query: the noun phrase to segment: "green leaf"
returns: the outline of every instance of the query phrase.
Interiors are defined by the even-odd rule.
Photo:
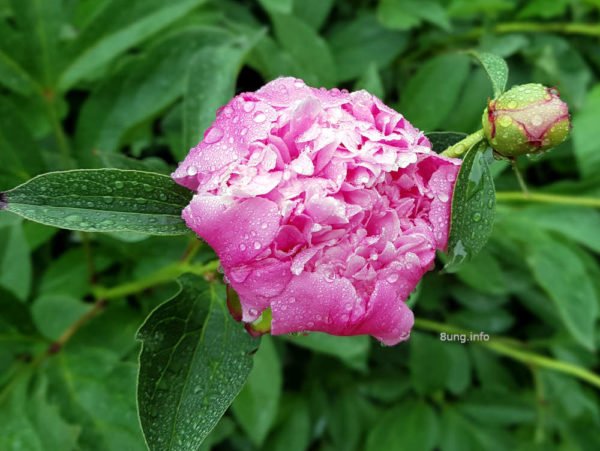
[[[35,80],[34,81],[24,68],[20,66],[18,62],[13,59],[7,54],[0,49],[0,84],[17,93],[24,95],[28,95],[39,90],[39,86]]]
[[[61,74],[59,86],[63,92],[82,79],[96,72],[120,54],[189,13],[193,9],[206,0],[182,0],[175,2],[165,2],[161,0],[129,0],[125,8],[121,0],[113,0],[104,3],[103,7],[95,16],[93,20],[81,33],[70,52],[71,61]]]
[[[455,132],[430,132],[425,134],[429,140],[432,146],[432,148],[435,152],[440,153],[449,147],[457,143],[466,137],[467,137],[467,133]]]
[[[32,265],[27,242],[22,227],[22,220],[13,224],[4,226],[0,221],[0,287],[3,287],[10,291],[22,301],[26,300],[31,290],[32,274]]]
[[[368,434],[366,444],[365,451],[398,450],[402,449],[427,451],[434,449],[438,440],[439,428],[437,416],[432,408],[423,402],[406,402],[385,413]]]
[[[226,104],[234,94],[237,75],[243,60],[249,50],[263,35],[262,31],[248,37],[244,45],[227,45],[206,47],[197,52],[189,66],[189,71],[184,93],[184,149],[174,149],[175,154],[183,158],[189,149],[197,144],[202,138],[205,131],[214,120],[217,109]]]
[[[70,342],[56,357],[48,360],[47,369],[52,397],[60,407],[61,413],[69,423],[81,425],[81,434],[76,449],[94,451],[118,450],[137,451],[147,451],[141,429],[136,417],[135,386],[136,366],[132,361],[124,361],[122,354],[88,344],[76,346]],[[56,450],[65,448],[52,448]]]
[[[390,28],[400,30],[407,30],[419,26],[424,21],[428,22],[448,31],[452,28],[445,9],[435,0],[380,0],[377,10],[378,17],[382,24]]]
[[[333,55],[326,41],[317,34],[314,29],[300,20],[290,15],[278,14],[272,14],[275,34],[278,40],[296,62],[298,66],[298,73],[294,74],[303,79],[310,85],[316,86],[323,85],[330,88],[337,82],[337,70]]]
[[[447,350],[449,344],[441,340],[439,336],[432,336],[418,332],[413,332],[409,341],[410,349],[409,365],[411,374],[411,379],[413,387],[418,393],[423,394],[431,393],[443,389],[446,385],[452,366],[451,357]]]
[[[63,56],[60,51],[59,46],[60,29],[64,22],[62,2],[54,1],[30,0],[32,1],[12,1],[12,6],[15,13],[14,17],[18,27],[22,30],[27,30],[26,40],[24,38],[26,59],[29,70],[44,88],[51,90],[54,88],[59,65]]]
[[[31,132],[22,121],[16,110],[16,108],[0,98],[0,153],[2,156],[2,164],[0,167],[0,189],[4,189],[8,188],[7,183],[15,184],[20,183],[42,172],[45,168],[44,162],[38,145],[31,136]]]
[[[488,148],[482,151],[480,146],[473,146],[466,154],[463,160],[454,190],[452,202],[451,228],[448,243],[448,261],[445,266],[446,271],[455,271],[460,263],[475,256],[484,246],[491,235],[495,214],[495,191],[493,179],[490,172],[489,163],[493,161],[492,150]]]
[[[259,2],[266,11],[270,13],[280,13],[287,14],[291,13],[293,5],[293,0],[259,0]]]
[[[311,422],[309,406],[305,399],[298,397],[287,399],[285,404],[286,410],[282,420],[269,437],[267,443],[263,449],[271,451],[304,451],[309,449],[311,438]]]
[[[72,324],[84,314],[90,310],[92,304],[85,304],[79,299],[64,295],[44,295],[37,298],[34,302],[31,309],[32,316],[38,329],[42,334],[50,339],[55,340]]]
[[[257,447],[261,447],[275,420],[278,410],[282,386],[282,373],[281,364],[271,337],[266,336],[261,339],[261,346],[254,358],[254,365],[246,384],[237,397],[232,405],[232,410],[238,422],[247,435]]]
[[[0,449],[7,450],[50,451],[75,449],[80,428],[65,421],[58,410],[56,405],[49,403],[47,397],[48,385],[45,377],[38,382],[28,375],[16,381],[10,389],[10,395],[0,403]]]
[[[536,418],[536,413],[534,404],[532,399],[528,399],[524,393],[507,393],[503,390],[480,390],[478,391],[472,391],[469,395],[464,397],[462,402],[456,406],[457,410],[472,418],[473,420],[492,425],[507,425],[525,423],[533,423]]]
[[[550,237],[548,239],[536,241],[531,244],[526,260],[530,267],[537,282],[548,294],[565,326],[575,340],[588,349],[595,349],[595,324],[598,314],[598,307],[599,303],[596,292],[581,260],[569,247]]]
[[[231,36],[226,32],[209,28],[191,28],[175,34],[160,41],[150,48],[142,55],[131,60],[112,75],[106,78],[92,93],[82,108],[77,125],[76,142],[79,153],[79,159],[85,163],[91,160],[95,152],[114,152],[119,146],[126,132],[133,127],[151,119],[183,94],[184,83],[188,72],[190,61],[202,46],[219,44],[229,40]]]
[[[466,418],[453,408],[448,407],[444,409],[442,417],[442,424],[440,438],[441,451],[475,451],[479,450],[502,451],[513,448],[515,444],[509,435],[502,430],[490,426],[486,428],[470,419]]]
[[[492,84],[494,96],[495,99],[504,92],[508,78],[508,65],[504,59],[494,54],[472,50],[468,53],[473,56],[481,65],[485,70]]]
[[[187,229],[181,217],[181,212],[191,199],[191,192],[175,184],[168,176],[147,172],[112,169],[98,169],[96,170],[76,170],[43,174],[11,190],[1,194],[5,209],[31,220],[45,224],[72,230],[99,232],[131,231],[159,235],[173,235],[186,233]]]
[[[468,77],[470,64],[469,58],[463,54],[445,54],[431,59],[424,63],[410,80],[405,85],[398,87],[401,95],[400,104],[400,109],[407,119],[422,129],[430,131],[437,129],[448,115],[452,112],[463,86],[466,82]]]
[[[600,253],[600,235],[597,230],[600,230],[600,211],[591,208],[572,206],[561,206],[559,209],[554,206],[543,205],[543,206],[538,205],[525,208],[511,209],[508,214],[512,217],[525,220],[531,223],[531,227],[539,227],[545,230],[550,231],[557,232],[568,238],[597,253]]]
[[[585,177],[590,177],[599,173],[600,169],[600,142],[597,138],[597,130],[598,118],[600,115],[600,84],[597,84],[593,89],[588,92],[582,109],[576,112],[573,118],[573,146],[580,173]]]
[[[381,99],[385,97],[385,89],[378,70],[376,64],[372,62],[368,66],[365,71],[357,81],[355,82],[354,89],[357,90],[363,89],[376,96]]]
[[[208,283],[198,276],[183,276],[180,281],[182,287],[179,294],[153,311],[139,331],[138,337],[142,342],[138,383],[138,401],[141,422],[150,450],[195,450],[213,428],[242,388],[252,368],[252,353],[257,349],[258,341],[247,334],[242,325],[232,319],[225,305],[223,286]]]
[[[312,26],[315,30],[319,30],[327,19],[327,18],[335,4],[335,0],[304,0],[300,1],[296,0],[293,5],[293,11],[292,15],[299,18],[308,24]]]
[[[368,336],[339,337],[322,333],[311,333],[307,335],[285,335],[280,337],[298,346],[302,347],[338,358],[350,367],[359,370],[366,370],[368,357],[370,346],[370,340]]]
[[[408,34],[390,30],[382,27],[373,14],[365,14],[350,22],[345,22],[332,29],[328,37],[328,41],[336,64],[339,81],[345,81],[353,79],[361,75],[368,66],[373,64],[378,70],[387,66],[408,46]]]

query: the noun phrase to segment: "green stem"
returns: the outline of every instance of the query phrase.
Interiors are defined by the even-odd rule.
[[[481,129],[464,138],[464,139],[449,147],[441,153],[441,155],[453,158],[457,158],[461,157],[464,153],[472,147],[480,142],[484,139],[484,134],[482,129]]]
[[[498,201],[513,202],[531,202],[555,204],[562,205],[579,206],[600,208],[600,198],[581,197],[561,195],[540,193],[528,193],[518,192],[496,192],[496,198]]]
[[[493,337],[488,341],[479,341],[473,342],[492,350],[492,351],[528,365],[548,369],[570,375],[600,388],[600,376],[580,366],[551,358],[517,348],[516,342],[512,340],[500,337]],[[447,325],[433,321],[424,319],[415,319],[415,328],[423,330],[437,332],[468,334],[469,331],[453,326]]]
[[[511,22],[509,23],[501,23],[494,26],[493,30],[498,33],[504,33],[527,32],[537,33],[548,32],[568,34],[577,34],[589,36],[600,36],[600,24],[574,23],[546,23],[524,22]]]
[[[108,300],[123,297],[141,292],[152,287],[173,281],[178,277],[186,273],[190,273],[203,276],[208,273],[216,271],[219,265],[219,261],[212,261],[205,264],[199,265],[190,264],[184,261],[180,261],[169,265],[158,270],[143,278],[116,286],[111,288],[107,288],[100,286],[93,287],[93,293],[96,298]]]

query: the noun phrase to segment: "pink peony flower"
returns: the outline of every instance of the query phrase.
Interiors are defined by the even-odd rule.
[[[440,156],[433,152],[426,137],[399,114],[365,91],[352,92],[311,88],[296,78],[279,78],[254,93],[241,93],[218,111],[216,120],[172,176],[176,182],[197,192],[183,214],[186,223],[217,252],[228,281],[240,297],[243,321],[249,323],[257,320],[266,308],[272,311],[271,334],[282,334],[303,331],[321,331],[336,335],[370,334],[389,346],[408,338],[413,322],[413,314],[404,302],[425,272],[432,267],[436,249],[444,249],[447,243],[452,192],[461,161]]]

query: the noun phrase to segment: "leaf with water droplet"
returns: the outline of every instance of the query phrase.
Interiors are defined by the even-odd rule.
[[[456,271],[461,263],[471,258],[481,250],[488,240],[492,230],[495,214],[495,189],[489,165],[493,160],[492,150],[481,144],[470,149],[464,157],[454,190],[452,202],[452,209],[451,226],[448,244],[448,259],[444,269],[450,272]]]
[[[471,55],[478,61],[486,72],[492,84],[494,96],[495,99],[504,92],[508,78],[508,67],[506,61],[499,56],[492,53],[473,51],[475,50],[467,52]]]
[[[36,222],[61,228],[91,232],[135,232],[156,235],[174,235],[188,233],[187,228],[181,217],[181,213],[192,197],[192,192],[177,185],[168,176],[150,172],[114,169],[95,169],[52,172],[38,176],[11,190],[1,194],[2,208]]]
[[[252,369],[254,353],[260,341],[247,334],[242,325],[233,320],[225,304],[225,290],[223,286],[209,283],[199,276],[186,275],[179,279],[181,290],[177,295],[154,310],[139,330],[138,337],[142,342],[138,383],[138,400],[140,420],[150,450],[197,450],[204,439],[217,423],[242,388]]]

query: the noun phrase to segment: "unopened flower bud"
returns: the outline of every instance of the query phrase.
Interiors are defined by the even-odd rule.
[[[501,155],[510,158],[522,155],[542,152],[556,146],[561,143],[567,138],[570,128],[570,118],[567,104],[561,100],[557,90],[553,88],[548,88],[540,84],[525,84],[513,88],[494,100],[490,101],[482,117],[484,134],[495,151]]]

